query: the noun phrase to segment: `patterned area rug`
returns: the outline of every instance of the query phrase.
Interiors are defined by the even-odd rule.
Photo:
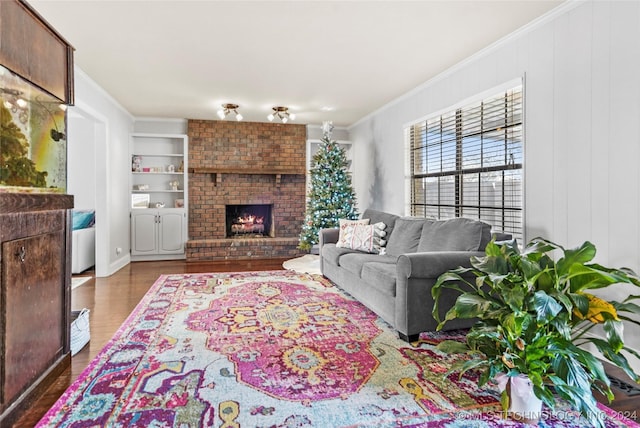
[[[491,388],[477,389],[475,377],[442,376],[457,357],[440,353],[434,347],[440,340],[463,337],[461,332],[443,334],[423,333],[418,343],[408,344],[398,339],[394,331],[369,310],[321,277],[286,271],[268,272],[164,275],[160,277],[109,343],[36,426],[103,427],[466,427],[525,426],[499,417],[498,392]],[[554,411],[546,411],[539,427],[588,427],[578,415],[560,404]],[[602,415],[608,427],[640,426],[602,406]]]

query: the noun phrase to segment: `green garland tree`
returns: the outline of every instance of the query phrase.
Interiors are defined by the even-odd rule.
[[[310,185],[307,196],[306,214],[299,240],[299,248],[303,250],[310,250],[314,244],[318,243],[318,234],[320,229],[338,227],[340,219],[357,219],[359,215],[356,206],[356,199],[350,174],[348,170],[348,162],[345,150],[335,141],[331,140],[331,131],[333,127],[330,122],[324,122],[323,127],[323,136],[318,150],[314,155],[311,161],[310,176]]]

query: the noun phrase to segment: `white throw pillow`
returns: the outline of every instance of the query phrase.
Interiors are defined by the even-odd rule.
[[[345,238],[348,248],[369,253],[380,253],[382,248],[386,243],[385,237],[387,233],[383,230],[387,227],[382,221],[373,225],[362,225],[358,224],[352,225],[348,225],[345,229]]]
[[[339,219],[339,235],[338,240],[336,244],[336,247],[350,248],[348,247],[345,237],[345,231],[348,226],[353,225],[369,225],[369,219],[353,220]]]

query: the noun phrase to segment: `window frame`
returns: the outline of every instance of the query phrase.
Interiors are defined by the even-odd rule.
[[[406,181],[406,203],[408,215],[444,219],[464,216],[481,220],[491,224],[494,230],[509,233],[521,242],[525,240],[525,94],[524,79],[516,79],[459,104],[405,125]],[[484,107],[494,108],[497,104],[496,100],[505,103],[504,123],[500,126],[484,127],[486,117]],[[487,145],[504,143],[504,158],[502,162],[485,164],[484,152],[486,137]],[[455,152],[450,152],[448,168],[443,163],[433,171],[430,165],[429,150],[444,152],[447,144],[455,146]],[[477,177],[477,187],[476,204],[469,204],[464,198],[465,178],[474,183],[468,177]],[[483,184],[500,183],[501,187],[496,193],[501,199],[499,203],[487,203],[486,199],[492,199],[483,193]],[[479,165],[465,166],[465,148],[479,148]],[[450,199],[443,202],[443,178],[450,178],[453,182],[453,189],[444,192]],[[437,191],[437,203],[430,202],[427,188]],[[482,174],[499,174],[498,180],[483,179]],[[476,121],[463,121],[463,115],[477,114]],[[416,172],[416,152],[425,157],[418,160],[421,170]],[[432,132],[434,123],[440,123],[439,132]],[[473,132],[462,132],[475,125],[480,127]],[[434,135],[440,136],[440,143],[429,140]],[[488,118],[493,119],[498,116],[492,111]],[[428,184],[435,179],[439,182],[436,186]],[[495,138],[497,131],[503,132],[503,136]],[[418,182],[423,183],[418,192],[417,186]]]

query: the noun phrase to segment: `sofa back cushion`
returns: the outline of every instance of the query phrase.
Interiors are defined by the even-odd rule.
[[[396,219],[393,231],[388,237],[388,241],[386,247],[386,253],[388,254],[397,256],[408,253],[414,253],[418,250],[418,246],[421,238],[421,233],[425,223],[431,223],[431,220],[404,217]]]
[[[491,238],[491,226],[483,222],[466,218],[456,218],[447,220],[435,221],[426,224],[422,231],[417,250],[419,252],[442,251],[482,251]]]
[[[379,222],[383,222],[386,226],[385,230],[387,238],[390,236],[395,224],[395,221],[400,217],[397,215],[371,209],[366,209],[362,215],[362,219],[368,219],[370,220],[369,224],[375,224]]]

